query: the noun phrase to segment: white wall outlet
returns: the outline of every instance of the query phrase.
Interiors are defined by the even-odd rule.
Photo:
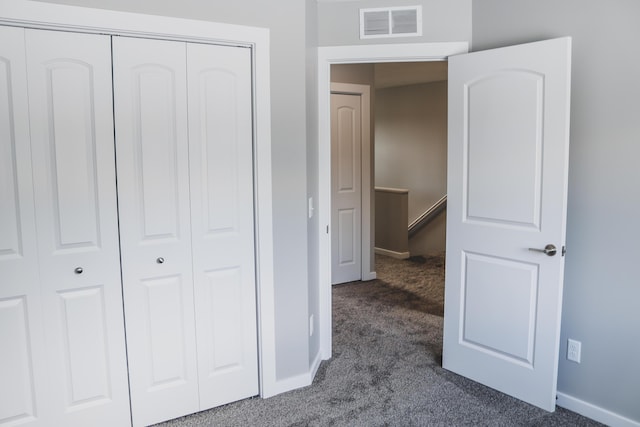
[[[572,339],[568,339],[567,352],[567,359],[574,362],[579,363],[581,362],[581,342]]]
[[[309,335],[310,337],[313,336],[314,330],[314,315],[312,314],[309,318]]]

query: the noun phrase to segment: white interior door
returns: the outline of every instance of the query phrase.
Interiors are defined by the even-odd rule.
[[[251,50],[246,48],[198,44],[187,44],[187,55],[189,115],[189,140],[192,237],[200,405],[201,409],[217,406],[258,394],[258,370],[253,198],[253,139],[251,91]]]
[[[47,361],[43,330],[45,323],[42,310],[32,177],[24,32],[22,28],[0,27],[0,39],[14,41],[14,43],[0,43],[0,285],[0,342],[2,346],[0,353],[0,425],[29,423],[29,425],[37,425],[42,416],[42,406],[46,397],[46,369]]]
[[[447,245],[443,367],[552,412],[555,406],[564,260],[569,130],[570,37],[535,43],[451,57],[449,61],[449,123]],[[557,252],[541,253],[552,244]]]
[[[120,275],[114,152],[110,37],[106,36],[50,31],[28,30],[26,34],[27,63],[34,188],[45,340],[49,389],[47,400],[51,407],[51,425],[126,425],[130,423]]]
[[[361,243],[362,230],[361,217],[362,204],[361,159],[361,96],[355,95],[331,93],[331,124],[332,216],[332,285],[362,279],[362,252]]]
[[[189,176],[186,74],[186,43],[119,37],[113,37],[114,85],[119,205],[124,296],[133,423],[137,425],[145,425],[199,411],[194,317],[189,196]]]

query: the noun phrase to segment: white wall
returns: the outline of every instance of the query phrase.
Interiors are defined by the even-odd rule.
[[[409,190],[408,223],[412,222],[444,195],[447,190],[447,81],[387,88],[377,90],[375,112],[376,119],[375,134],[375,183],[376,187],[405,188]],[[444,251],[446,246],[445,235],[446,223],[444,214],[410,240],[410,255],[421,255]]]
[[[320,25],[319,30],[319,46],[331,46],[365,44],[402,43],[466,41],[470,40],[471,24],[471,0],[365,0],[343,1],[325,1],[319,0],[318,9]],[[423,35],[419,37],[359,40],[359,9],[394,6],[405,6],[423,5]]]
[[[558,386],[559,392],[640,423],[640,280],[637,267],[640,256],[640,166],[640,59],[638,44],[640,37],[640,3],[636,0],[525,0],[482,0],[473,3],[473,47],[478,50],[567,35],[573,37],[572,98],[567,248]],[[566,338],[582,341],[582,363],[576,364],[566,360]]]
[[[276,375],[279,381],[305,374],[309,368],[309,338],[308,327],[309,295],[307,259],[307,183],[306,72],[307,52],[305,24],[307,20],[306,11],[307,2],[296,0],[279,0],[276,8],[271,1],[255,0],[215,1],[207,0],[138,0],[49,0],[47,2],[203,20],[270,28],[271,34],[271,88],[274,245],[274,264],[276,327]],[[309,17],[315,22],[315,10]]]

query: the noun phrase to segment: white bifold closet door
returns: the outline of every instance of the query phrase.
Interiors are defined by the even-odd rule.
[[[251,80],[250,49],[120,37],[114,39],[114,86],[122,262],[133,421],[135,425],[146,425],[255,395],[258,391],[253,215]]]
[[[251,95],[251,52],[248,48],[195,44],[187,44],[190,176],[193,261],[199,383],[201,409],[220,405],[258,394],[257,320],[254,243],[253,138]]]
[[[1,116],[9,131],[2,140],[3,179],[10,185],[3,186],[2,233],[10,237],[0,250],[0,257],[23,270],[18,275],[2,266],[2,293],[0,297],[0,336],[2,340],[0,394],[0,422],[4,425],[34,425],[97,426],[126,425],[130,423],[119,260],[113,130],[110,41],[109,36],[3,28],[2,38],[14,42],[1,44],[13,57],[12,61],[0,61],[5,66],[3,76],[11,89],[3,91]],[[19,54],[19,45],[26,51],[26,86],[24,81],[25,67]],[[8,270],[11,281],[6,283],[4,277]],[[29,109],[27,118],[25,107],[27,100]],[[24,126],[28,119],[29,134]]]
[[[0,347],[0,425],[42,425],[43,405],[47,396],[46,383],[46,369],[47,361],[44,339],[44,328],[40,282],[32,177],[24,32],[22,28],[0,27],[0,40],[12,40],[16,43],[0,43]]]

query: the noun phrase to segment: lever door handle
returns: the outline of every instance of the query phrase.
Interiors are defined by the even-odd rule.
[[[557,248],[552,244],[547,244],[544,249],[534,248],[529,248],[529,251],[540,252],[545,254],[549,256],[554,256],[557,252]]]

